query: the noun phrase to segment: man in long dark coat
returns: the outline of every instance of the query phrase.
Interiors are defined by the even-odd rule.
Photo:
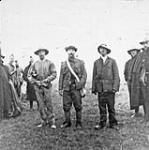
[[[149,108],[148,100],[147,95],[149,96],[148,94],[149,92],[148,90],[147,92],[148,88],[148,83],[149,85],[148,81],[145,85],[145,79],[149,76],[147,75],[148,69],[148,65],[145,65],[148,63],[149,55],[149,40],[146,40],[139,43],[144,46],[142,50],[137,56],[133,69],[134,78],[132,82],[133,84],[132,83],[133,89],[132,87],[133,91],[132,90],[133,96],[132,94],[133,98],[134,96],[135,102],[137,102],[136,105],[143,105],[144,112],[146,120],[149,120],[149,111],[148,106]],[[145,69],[146,71],[143,74],[143,72]]]
[[[23,75],[23,79],[27,82],[27,90],[26,95],[27,93],[27,100],[29,100],[30,104],[30,110],[33,110],[33,101],[36,101],[36,96],[35,92],[34,85],[32,85],[28,79],[28,77],[29,71],[32,65],[34,60],[33,59],[31,55],[30,58],[29,65],[26,67],[25,67]]]
[[[100,120],[99,125],[95,126],[95,129],[101,129],[105,127],[106,127],[107,117],[107,109],[108,107],[109,118],[109,122],[110,128],[117,128],[116,125],[118,124],[115,115],[115,107],[114,109],[115,101],[115,94],[118,90],[119,92],[120,81],[118,68],[115,60],[107,56],[111,51],[107,46],[106,44],[102,44],[98,47],[98,51],[101,55],[99,59],[94,62],[93,74],[92,85],[92,93],[97,94],[98,94],[98,99],[100,114]]]
[[[144,46],[143,49],[143,51],[140,57],[138,57],[142,59],[138,60],[140,59],[137,60],[140,61],[140,80],[142,85],[141,90],[143,95],[144,101],[144,109],[145,115],[145,119],[149,124],[149,40],[145,40],[139,43]]]
[[[8,76],[9,76],[5,66],[3,64],[2,58],[3,58],[5,57],[1,55],[1,48],[0,51],[0,120],[5,119],[3,118],[8,118],[10,114],[11,110],[11,100],[12,100],[11,96],[11,92],[9,83],[8,79],[9,80]]]
[[[128,54],[130,54],[132,58],[127,61],[125,65],[124,73],[125,81],[127,82],[129,95],[130,103],[130,109],[135,109],[135,113],[132,117],[138,116],[139,108],[139,103],[136,102],[136,99],[134,99],[134,93],[132,93],[133,89],[131,89],[135,87],[131,86],[135,83],[132,82],[135,76],[134,75],[132,72],[137,56],[137,55],[140,50],[135,48],[128,50]]]

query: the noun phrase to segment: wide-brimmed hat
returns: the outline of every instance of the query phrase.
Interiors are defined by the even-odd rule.
[[[127,51],[129,55],[130,54],[131,54],[132,51],[137,51],[139,54],[140,50],[141,49],[134,48],[132,49],[131,49]]]
[[[47,55],[49,52],[50,51],[44,48],[40,48],[34,52],[37,56],[38,55],[40,51],[45,51],[45,55]]]
[[[108,48],[107,44],[103,44],[99,45],[97,49],[98,49],[99,54],[100,52],[100,48],[105,48],[107,50],[107,54],[108,54],[112,51],[110,50],[112,49]]]
[[[5,58],[6,57],[1,54],[1,48],[0,50],[0,56],[1,58]]]
[[[71,49],[75,50],[76,52],[77,50],[78,49],[74,46],[67,46],[69,47],[65,47],[66,52],[67,51]]]
[[[142,41],[138,43],[142,45],[149,42],[149,39],[147,38],[146,38]]]

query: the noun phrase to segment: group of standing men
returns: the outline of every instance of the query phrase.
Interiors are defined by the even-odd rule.
[[[67,128],[72,126],[71,117],[71,110],[72,104],[76,111],[76,125],[75,123],[76,128],[82,128],[82,98],[84,97],[85,91],[84,89],[86,84],[87,74],[85,67],[84,61],[76,58],[75,55],[78,49],[74,46],[69,46],[65,48],[68,55],[68,59],[61,63],[60,75],[59,80],[59,93],[63,98],[63,108],[64,112],[65,120],[61,126],[61,128]],[[100,113],[100,120],[99,124],[94,129],[101,129],[106,127],[107,117],[107,108],[108,106],[109,120],[109,128],[115,128],[118,123],[115,117],[115,111],[114,107],[115,101],[115,93],[119,90],[120,82],[119,74],[117,65],[115,60],[107,56],[111,51],[106,44],[102,44],[98,47],[98,51],[101,56],[98,60],[95,61],[94,66],[93,72],[92,91],[93,94],[98,94],[98,98]],[[55,116],[53,112],[53,109],[51,95],[51,89],[52,85],[51,82],[56,78],[57,74],[54,64],[49,60],[44,57],[50,52],[46,49],[39,49],[34,53],[39,56],[39,60],[32,64],[28,70],[27,76],[28,82],[34,85],[35,92],[38,104],[39,111],[41,116],[42,120],[38,127],[41,127],[49,124],[51,128],[56,128],[55,121]]]
[[[107,55],[112,51],[106,44],[100,44],[97,49],[101,57],[94,62],[92,84],[92,93],[98,96],[98,101],[100,113],[100,120],[99,124],[95,126],[95,130],[104,129],[107,125],[107,113],[109,113],[108,117],[109,123],[109,128],[117,128],[118,122],[115,116],[115,93],[119,91],[120,84],[120,80],[119,73],[116,61],[112,58]],[[54,129],[56,128],[55,121],[55,116],[53,110],[51,93],[52,89],[52,81],[57,77],[57,72],[54,63],[44,57],[50,52],[46,49],[42,48],[35,51],[35,54],[39,56],[39,60],[37,60],[34,64],[30,56],[30,63],[25,69],[23,75],[24,79],[27,83],[27,93],[31,101],[30,106],[32,109],[33,105],[32,99],[37,99],[38,109],[42,120],[38,127],[49,125],[50,127]],[[68,55],[68,59],[61,63],[60,75],[59,80],[59,93],[63,98],[63,107],[65,118],[65,120],[61,126],[63,128],[71,127],[71,110],[72,104],[76,111],[76,128],[82,128],[82,99],[85,93],[85,87],[87,76],[85,65],[83,61],[75,57],[75,53],[77,52],[77,48],[74,46],[69,46],[65,48]],[[149,121],[149,99],[148,101],[149,87],[149,39],[139,43],[144,46],[141,53],[139,49],[134,48],[127,52],[133,57],[126,63],[124,73],[128,86],[130,98],[130,103],[131,109],[135,109],[135,115],[137,115],[139,110],[139,106],[143,105],[146,120]]]
[[[125,76],[125,80],[127,81],[128,85],[129,94],[130,100],[130,109],[134,109],[135,111],[135,115],[134,113],[133,117],[137,117],[139,114],[139,106],[141,106],[142,105],[144,110],[145,118],[146,121],[149,121],[149,40],[147,39],[139,43],[144,47],[141,50],[137,48],[130,49],[128,52],[128,54],[130,54],[132,58],[126,62],[124,74]]]

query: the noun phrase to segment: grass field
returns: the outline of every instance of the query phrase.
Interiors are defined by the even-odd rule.
[[[28,102],[22,104],[24,109],[22,115],[15,119],[3,120],[0,124],[0,150],[149,150],[149,126],[144,122],[143,117],[131,118],[132,111],[129,110],[129,106],[127,89],[127,85],[121,85],[120,92],[116,96],[116,116],[119,122],[119,131],[107,128],[107,130],[95,131],[93,127],[99,122],[99,113],[98,108],[97,97],[91,94],[89,89],[90,85],[88,83],[88,92],[87,96],[83,100],[83,124],[84,128],[81,130],[76,130],[74,125],[68,129],[61,129],[60,126],[64,119],[63,116],[62,102],[61,98],[58,94],[57,90],[54,90],[53,95],[53,101],[54,111],[56,115],[56,121],[57,129],[53,130],[48,127],[41,128],[37,128],[36,125],[40,120],[39,118],[39,114],[37,110],[31,112],[29,109]],[[75,123],[75,113],[73,108],[72,110],[72,119]],[[143,113],[141,108],[142,115]]]

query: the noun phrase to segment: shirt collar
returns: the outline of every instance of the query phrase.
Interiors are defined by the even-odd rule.
[[[101,56],[101,58],[103,61],[105,63],[108,57],[107,54],[105,57]]]

